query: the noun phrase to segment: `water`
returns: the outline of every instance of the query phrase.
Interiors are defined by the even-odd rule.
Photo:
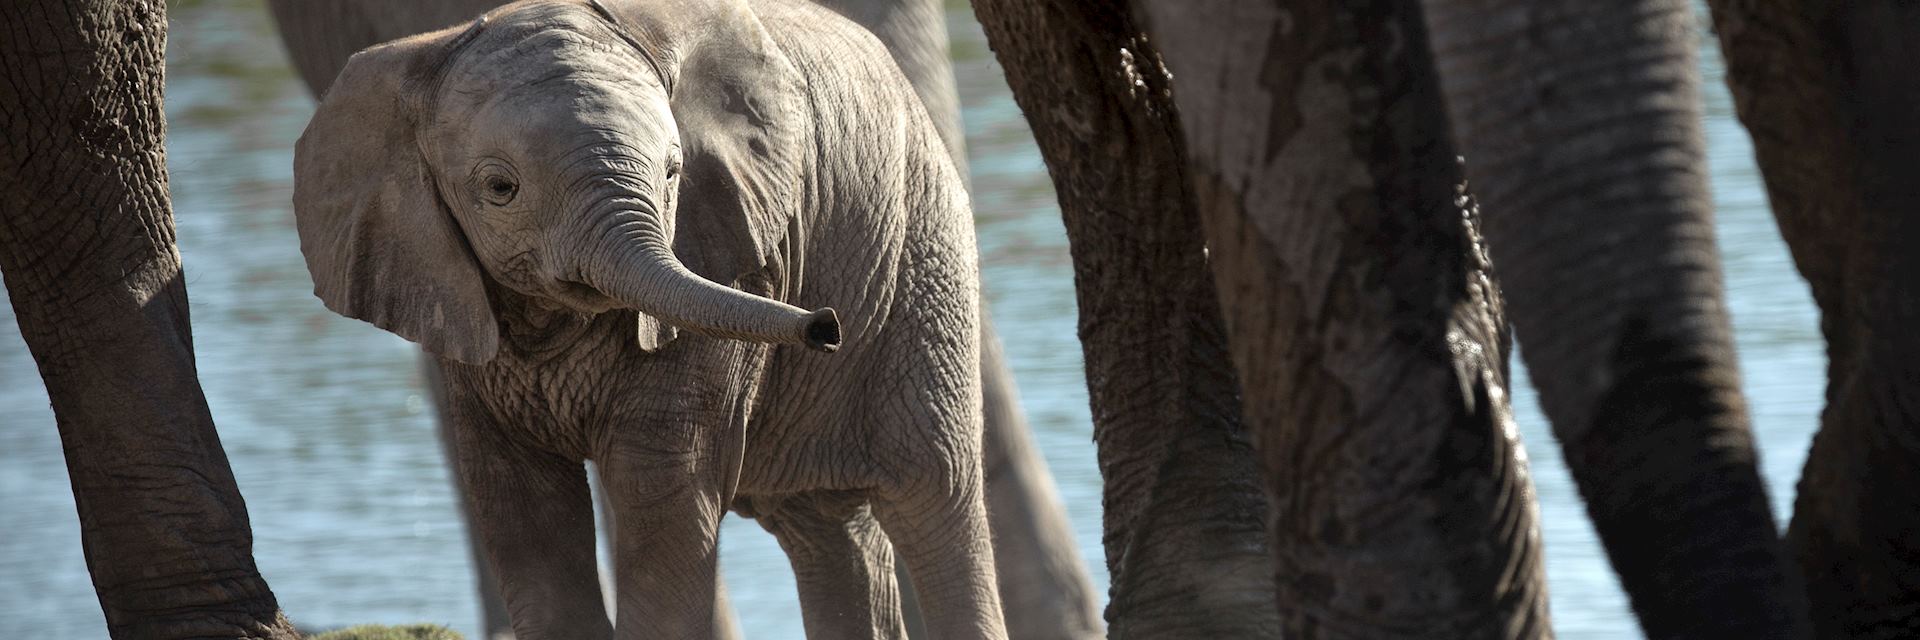
[[[327,311],[310,295],[289,208],[291,146],[312,111],[311,103],[289,69],[261,4],[252,0],[174,1],[169,60],[169,159],[203,383],[253,520],[259,566],[290,616],[303,627],[322,628],[358,623],[438,622],[474,635],[478,615],[467,551],[409,343]],[[1044,167],[969,12],[958,6],[950,15],[971,155],[987,290],[1037,438],[1060,486],[1082,552],[1102,594],[1106,586],[1099,531],[1099,477],[1094,461],[1064,234]],[[1820,406],[1824,365],[1814,309],[1770,218],[1745,133],[1733,119],[1714,49],[1703,54],[1711,167],[1745,382],[1776,510],[1784,519]],[[0,626],[0,637],[104,638],[104,624],[81,557],[76,519],[52,416],[8,305],[0,305]],[[1555,626],[1562,638],[1632,638],[1638,633],[1526,383],[1516,383],[1515,401],[1539,494]],[[749,638],[799,638],[800,619],[788,565],[771,538],[752,523],[731,517],[723,528],[722,563],[745,632]]]

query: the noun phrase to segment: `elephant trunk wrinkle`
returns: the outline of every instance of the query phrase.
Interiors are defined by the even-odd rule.
[[[718,284],[691,272],[674,254],[661,217],[648,211],[629,211],[618,214],[578,272],[584,283],[624,305],[693,332],[716,337],[779,344],[799,344],[823,352],[835,352],[842,342],[838,317],[832,307],[810,311]]]
[[[563,163],[560,172],[565,177],[562,192],[574,195],[574,203],[606,210],[610,206],[615,207],[612,212],[619,212],[629,207],[651,214],[654,209],[653,202],[642,194],[655,194],[661,185],[646,169],[648,162],[631,153],[611,153],[596,149],[569,155],[570,160]]]

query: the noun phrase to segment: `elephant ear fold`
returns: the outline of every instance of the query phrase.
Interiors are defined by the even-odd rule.
[[[804,104],[804,80],[751,12],[738,3],[721,3],[721,16],[696,40],[680,51],[676,74],[670,86],[670,106],[680,134],[685,163],[677,197],[675,252],[693,272],[721,284],[733,285],[741,276],[764,268],[784,239],[799,207],[805,133],[811,127]]]
[[[318,297],[334,312],[370,323],[415,342],[440,355],[471,364],[485,363],[496,354],[499,336],[476,259],[439,194],[418,140],[426,92],[458,33],[456,29],[409,38],[371,48],[353,56],[332,85],[296,146],[294,207],[301,248]]]

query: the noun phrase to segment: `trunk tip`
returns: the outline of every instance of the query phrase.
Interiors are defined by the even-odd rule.
[[[815,350],[828,353],[836,352],[841,345],[842,338],[840,324],[835,311],[830,307],[825,307],[807,314],[804,333],[806,346]]]

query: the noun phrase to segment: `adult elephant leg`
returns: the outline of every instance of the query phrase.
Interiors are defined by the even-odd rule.
[[[1644,629],[1650,637],[1797,637],[1804,633],[1806,606],[1787,564],[1760,476],[1733,349],[1707,187],[1693,44],[1696,26],[1687,0],[1636,0],[1616,4],[1565,0],[1518,4],[1501,0],[1428,0],[1425,5],[1439,75],[1469,177],[1482,199],[1490,251],[1503,276],[1515,331],[1572,474]]]
[[[976,0],[975,8],[1018,102],[1027,115],[1056,187],[1073,256],[1082,341],[1104,488],[1106,556],[1112,583],[1106,618],[1111,638],[1272,637],[1279,631],[1264,523],[1266,510],[1249,445],[1240,424],[1238,389],[1188,178],[1182,168],[1185,154],[1169,95],[1139,90],[1134,74],[1155,74],[1154,87],[1165,87],[1164,70],[1139,61],[1157,59],[1129,14],[1107,3],[1066,0]]]
[[[1535,506],[1506,391],[1505,329],[1500,300],[1455,159],[1417,5],[1398,2],[1171,1],[1146,3],[1152,35],[1172,70],[1210,256],[1243,389],[1243,409],[1267,479],[1277,599],[1285,637],[1418,638],[1535,638],[1551,636]],[[1145,92],[1164,91],[1163,76],[1145,74]],[[1134,64],[1156,68],[1158,60],[1135,54]]]
[[[85,555],[110,634],[116,638],[296,638],[254,563],[248,516],[197,380],[185,286],[174,238],[164,159],[164,119],[161,107],[166,11],[158,0],[122,2],[24,0],[0,6],[0,130],[0,265],[24,339],[38,366],[54,410],[77,506]]]
[[[1920,182],[1911,162],[1920,149],[1920,87],[1913,82],[1910,61],[1920,54],[1920,11],[1907,2],[1783,3],[1715,0],[1711,5],[1739,115],[1749,129],[1780,228],[1821,309],[1829,359],[1828,402],[1802,477],[1787,540],[1807,584],[1816,635],[1823,638],[1894,638],[1920,634],[1920,545],[1911,535],[1920,525],[1920,498],[1909,489],[1920,482],[1920,340],[1910,329],[1920,304]]]
[[[1102,631],[1094,592],[1049,471],[1038,450],[1019,403],[1018,394],[999,339],[983,307],[981,374],[984,387],[985,427],[983,437],[989,524],[993,532],[995,567],[1009,635],[1017,640],[1098,638]],[[915,89],[963,177],[968,175],[964,133],[948,44],[949,38],[942,3],[937,0],[817,0],[871,30],[883,42]],[[901,591],[912,637],[924,637],[911,589]]]
[[[1006,363],[1002,345],[983,309],[981,348],[981,361],[984,398],[983,465],[989,527],[992,531],[997,581],[1010,637],[1016,640],[1061,640],[1104,637],[1096,597],[1052,477],[1022,414],[1012,374]]]

